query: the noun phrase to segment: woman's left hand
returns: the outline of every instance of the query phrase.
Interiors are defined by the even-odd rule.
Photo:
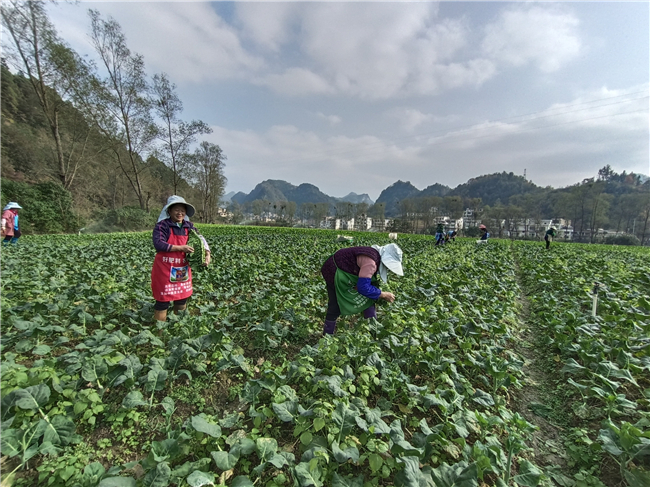
[[[208,266],[210,264],[211,260],[211,254],[210,252],[206,252],[205,265]]]

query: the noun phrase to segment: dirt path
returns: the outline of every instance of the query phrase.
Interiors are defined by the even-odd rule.
[[[567,454],[564,444],[566,429],[558,423],[558,419],[567,416],[564,412],[566,406],[556,394],[552,376],[553,366],[549,365],[553,360],[547,347],[542,342],[543,333],[531,315],[531,304],[520,279],[520,270],[515,257],[517,283],[521,291],[519,298],[519,318],[522,326],[514,350],[525,359],[523,370],[525,374],[524,387],[514,391],[512,408],[540,429],[534,435],[532,445],[535,455],[535,463],[545,470],[549,467],[555,467],[555,471],[568,475]]]

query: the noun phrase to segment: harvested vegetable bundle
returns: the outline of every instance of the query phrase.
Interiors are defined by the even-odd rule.
[[[207,267],[206,262],[206,251],[204,241],[195,230],[190,230],[189,232],[187,245],[191,246],[196,250],[192,253],[187,253],[187,261],[193,271],[201,270]]]

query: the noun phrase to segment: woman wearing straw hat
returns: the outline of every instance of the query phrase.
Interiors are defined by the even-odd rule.
[[[14,245],[17,244],[18,239],[21,235],[19,228],[19,221],[18,210],[23,209],[17,202],[9,202],[3,209],[1,225],[1,235],[3,239],[2,245],[7,245],[10,243]]]
[[[195,208],[181,197],[174,195],[168,198],[166,206],[163,208],[153,231],[153,243],[156,250],[156,254],[152,270],[152,290],[156,303],[154,307],[154,319],[165,322],[170,301],[175,303],[173,309],[175,313],[186,309],[186,299],[193,294],[191,269],[187,261],[186,254],[194,252],[194,248],[188,245],[189,234],[191,230],[197,231],[188,218],[195,214]],[[199,235],[206,252],[205,266],[210,263],[210,249],[203,236]]]
[[[342,315],[350,315],[363,312],[364,318],[376,318],[375,300],[382,299],[392,303],[395,299],[394,294],[382,291],[377,287],[378,283],[377,274],[387,283],[388,270],[398,275],[403,275],[402,263],[402,251],[395,242],[381,247],[376,245],[371,247],[350,247],[339,250],[327,259],[321,268],[321,272],[326,283],[328,295],[328,304],[324,326],[323,334],[334,334],[338,317]]]

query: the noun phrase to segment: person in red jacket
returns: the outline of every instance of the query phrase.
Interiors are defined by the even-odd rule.
[[[189,234],[191,230],[197,231],[188,218],[195,214],[195,208],[181,197],[174,195],[169,198],[159,217],[158,221],[153,230],[153,243],[156,250],[156,254],[151,275],[151,285],[154,298],[156,302],[154,306],[154,318],[158,321],[166,321],[170,301],[174,303],[173,312],[177,313],[186,309],[186,301],[192,294],[192,273],[186,257],[187,253],[194,253],[194,248],[188,244]],[[210,249],[203,236],[199,235],[206,251],[205,265],[210,264]]]
[[[10,243],[14,245],[16,244],[21,235],[19,228],[19,220],[18,211],[23,208],[16,202],[9,202],[3,209],[1,225],[1,235],[3,239],[2,245],[7,245]]]

